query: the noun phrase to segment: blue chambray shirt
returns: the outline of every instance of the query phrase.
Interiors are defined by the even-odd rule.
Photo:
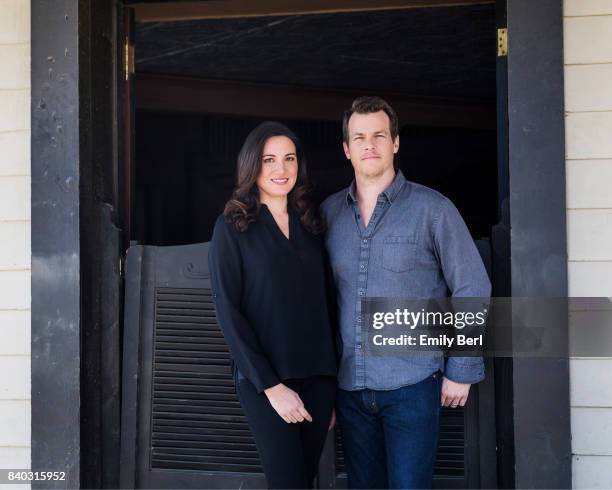
[[[347,188],[328,197],[321,206],[328,225],[326,243],[336,288],[341,348],[341,357],[338,378],[339,388],[346,390],[390,390],[419,382],[440,369],[448,379],[463,383],[476,383],[484,379],[484,362],[482,357],[449,357],[445,359],[442,353],[433,353],[429,356],[365,356],[361,336],[360,313],[362,297],[430,298],[451,296],[488,298],[491,293],[491,284],[476,246],[459,212],[450,200],[438,192],[425,186],[407,180],[399,169],[391,185],[378,196],[376,205],[367,227],[363,225],[356,200],[355,181]]]

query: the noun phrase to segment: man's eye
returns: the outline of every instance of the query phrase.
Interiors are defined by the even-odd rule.
[[[355,141],[359,140],[363,140],[363,137],[362,136],[358,136],[354,138]]]
[[[383,134],[379,134],[377,135],[376,136],[376,137],[381,138],[385,138],[385,135]]]

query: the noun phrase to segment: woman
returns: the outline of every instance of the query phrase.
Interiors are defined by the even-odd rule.
[[[308,184],[305,158],[299,140],[293,132],[278,122],[264,122],[249,134],[238,156],[237,185],[221,216],[216,221],[209,253],[209,264],[218,321],[232,356],[237,393],[256,443],[270,488],[311,488],[327,433],[330,428],[335,397],[337,369],[332,329],[328,312],[325,263],[322,236],[323,224],[318,211],[307,199]]]

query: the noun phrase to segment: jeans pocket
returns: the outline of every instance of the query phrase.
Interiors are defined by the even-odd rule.
[[[416,260],[416,237],[412,236],[388,236],[383,239],[382,268],[395,272],[405,272],[413,268]]]
[[[435,396],[438,413],[440,412],[441,408],[441,392],[443,373],[442,371],[438,370],[431,375],[434,381],[435,391]]]

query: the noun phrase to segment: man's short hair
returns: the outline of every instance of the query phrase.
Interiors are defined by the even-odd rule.
[[[392,139],[395,139],[399,133],[399,125],[397,116],[394,110],[386,101],[379,97],[375,96],[363,96],[354,100],[350,108],[344,111],[342,127],[343,135],[343,140],[348,143],[349,138],[348,131],[348,123],[350,118],[354,113],[363,114],[375,113],[380,111],[384,111],[390,119],[390,131]]]

